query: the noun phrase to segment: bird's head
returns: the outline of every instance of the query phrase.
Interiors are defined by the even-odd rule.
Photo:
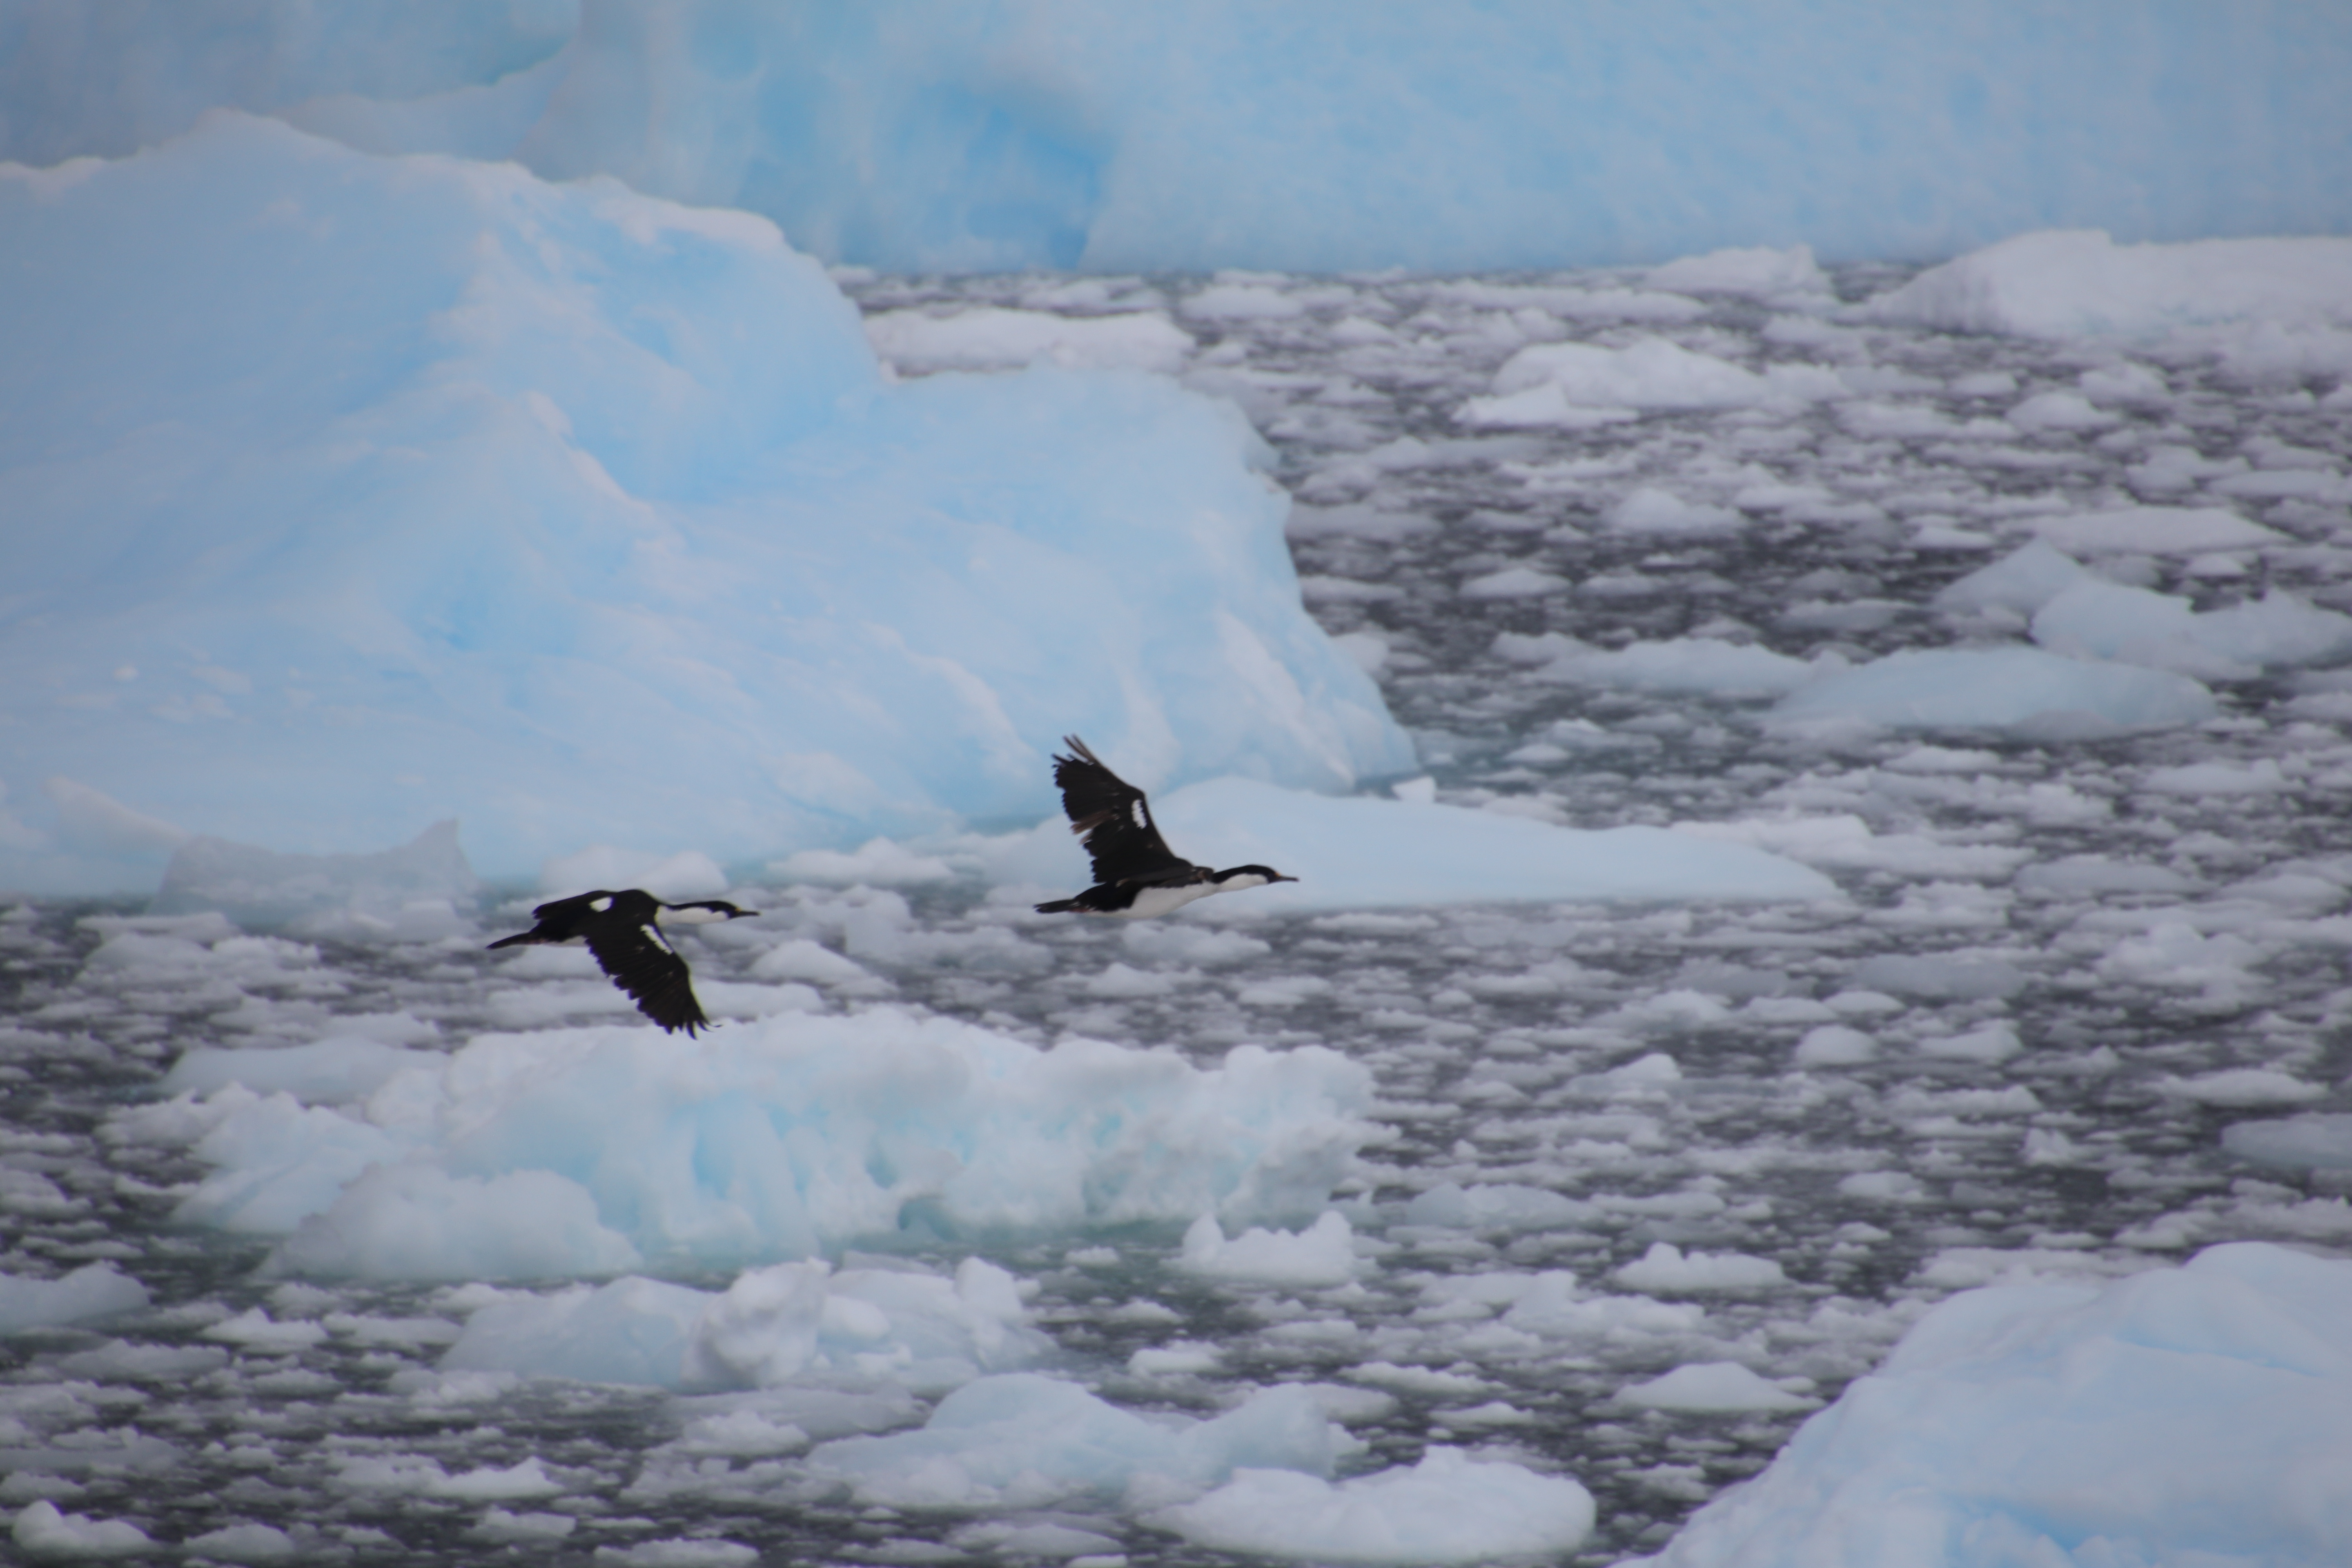
[[[1220,890],[1232,890],[1253,888],[1280,882],[1296,882],[1298,879],[1284,875],[1266,866],[1253,864],[1241,866],[1219,871],[1211,879]]]
[[[759,915],[760,911],[744,910],[722,899],[665,904],[662,918],[665,923],[686,924],[709,923]]]

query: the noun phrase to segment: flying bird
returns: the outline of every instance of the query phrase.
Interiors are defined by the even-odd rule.
[[[709,923],[759,914],[719,900],[667,903],[641,889],[612,890],[597,889],[537,906],[534,929],[490,942],[490,951],[522,944],[556,944],[583,940],[604,973],[636,1003],[638,1009],[666,1031],[684,1030],[690,1036],[710,1025],[692,991],[689,968],[659,930],[665,911],[676,924]]]
[[[1255,863],[1216,871],[1179,858],[1168,847],[1152,820],[1145,794],[1115,775],[1076,735],[1064,737],[1071,754],[1055,756],[1055,775],[1073,832],[1080,836],[1091,858],[1096,885],[1075,896],[1034,906],[1040,912],[1074,912],[1127,920],[1165,915],[1202,897],[1297,879]]]

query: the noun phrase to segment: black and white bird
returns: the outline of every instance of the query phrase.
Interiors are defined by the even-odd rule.
[[[1125,919],[1161,916],[1206,896],[1297,879],[1255,863],[1216,871],[1183,859],[1170,850],[1152,820],[1145,794],[1117,776],[1075,735],[1064,737],[1071,754],[1055,756],[1055,776],[1073,833],[1079,835],[1091,858],[1096,885],[1073,897],[1034,905],[1039,913],[1072,912]]]
[[[719,900],[667,903],[640,889],[617,891],[597,889],[542,904],[534,909],[535,928],[489,943],[490,950],[527,944],[556,944],[583,940],[605,974],[635,1002],[639,1010],[666,1031],[684,1030],[690,1036],[710,1025],[691,988],[689,967],[659,930],[664,917],[676,924],[710,923],[759,914]]]

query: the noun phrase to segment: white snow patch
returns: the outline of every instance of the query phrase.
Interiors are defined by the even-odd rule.
[[[1198,1544],[1223,1551],[1348,1564],[1470,1563],[1498,1558],[1569,1552],[1582,1542],[1594,1523],[1594,1502],[1584,1488],[1568,1478],[1540,1476],[1514,1462],[1476,1460],[1454,1448],[1433,1446],[1417,1464],[1334,1483],[1292,1470],[1248,1468],[1198,1500],[1160,1510],[1151,1520]]]

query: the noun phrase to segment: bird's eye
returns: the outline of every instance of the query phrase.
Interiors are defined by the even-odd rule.
[[[590,907],[597,912],[604,912],[611,909],[613,901],[610,898],[604,898],[593,900]]]

